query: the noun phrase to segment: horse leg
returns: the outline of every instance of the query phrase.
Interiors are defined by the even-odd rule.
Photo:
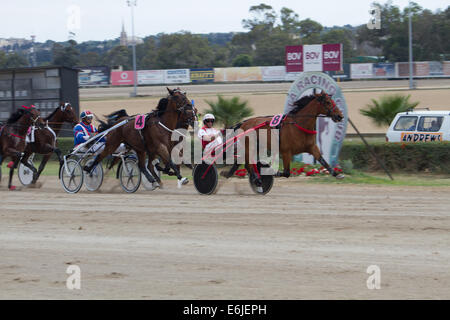
[[[1,183],[2,174],[2,170],[1,169],[3,160],[3,156],[1,152],[0,155],[0,181]]]
[[[283,173],[280,175],[287,178],[291,177],[290,176],[290,167],[292,155],[290,152],[284,152],[286,153],[282,153],[283,163]]]
[[[158,153],[161,157],[167,166],[168,163],[170,167],[174,172],[178,179],[178,188],[181,188],[181,186],[186,184],[190,181],[185,177],[182,177],[178,168],[172,161],[170,157],[169,153],[166,147],[162,144],[160,144],[158,148]]]
[[[22,153],[16,152],[15,155],[13,155],[11,156],[12,160],[12,165],[10,165],[10,169],[8,185],[8,189],[12,191],[16,190],[17,189],[15,185],[14,187],[12,184],[12,181],[14,170],[17,166],[20,160],[21,154]]]
[[[152,183],[153,186],[158,187],[160,187],[159,186],[158,182],[156,186],[156,182],[155,178],[150,174],[146,168],[145,163],[146,153],[142,151],[138,152],[137,151],[138,161],[138,165],[140,170],[144,175],[150,183]]]
[[[45,167],[47,163],[51,156],[51,154],[47,154],[45,155],[44,155],[41,162],[36,175],[33,175],[32,185],[33,184],[35,184],[39,178]],[[58,148],[59,154],[60,157],[61,153]],[[62,160],[61,158],[60,165],[61,167],[61,162]]]
[[[121,142],[119,139],[118,141],[110,143],[111,144],[106,143],[104,150],[94,158],[94,160],[90,166],[84,165],[83,170],[89,173],[94,169],[96,165],[102,161],[105,157],[111,154],[117,149]]]
[[[338,179],[342,179],[344,178],[344,174],[340,174],[334,171],[322,156],[318,147],[316,146],[318,145],[314,145],[311,149],[310,154],[312,154],[317,161],[319,161],[320,164],[325,167],[332,176]]]

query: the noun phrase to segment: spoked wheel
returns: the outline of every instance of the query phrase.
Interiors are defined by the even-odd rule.
[[[27,167],[21,162],[20,161],[18,168],[18,178],[22,185],[26,186],[30,185],[33,180],[33,174],[32,170]],[[34,154],[28,159],[28,163],[33,166],[33,158]]]
[[[119,176],[120,182],[122,189],[128,193],[133,193],[137,191],[140,185],[141,181],[141,172],[139,168],[137,160],[133,158],[126,158],[119,169]]]
[[[102,164],[98,163],[93,169],[90,173],[83,171],[84,175],[84,178],[86,189],[91,192],[96,191],[101,187],[103,180],[104,175],[103,172]],[[94,160],[94,158],[92,158],[87,161],[85,165],[90,166]]]
[[[215,192],[218,184],[218,172],[216,167],[213,163],[211,166],[203,162],[202,164],[198,164],[194,166],[193,171],[193,175],[194,185],[198,192],[202,194],[209,195]]]
[[[151,182],[149,181],[148,180],[142,172],[141,176],[141,180],[143,185],[146,190],[153,191],[155,188]],[[155,166],[161,162],[157,159],[156,159],[152,161],[153,168],[156,174],[160,179],[161,176],[161,172]],[[148,160],[147,158],[145,167],[147,168],[148,164]],[[149,170],[147,169],[150,174],[151,174]]]
[[[70,159],[65,162],[61,168],[60,173],[60,177],[61,183],[65,191],[69,193],[77,193],[81,188],[83,184],[84,175],[81,166],[75,159]]]
[[[261,186],[257,186],[252,178],[251,174],[249,174],[249,183],[252,189],[256,194],[263,195],[267,194],[271,189],[273,185],[274,181],[274,176],[272,175],[261,175],[261,178],[262,182]],[[266,166],[258,162],[257,167],[260,174],[261,172],[261,167],[262,167]]]

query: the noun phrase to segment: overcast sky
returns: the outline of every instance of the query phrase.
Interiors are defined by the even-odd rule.
[[[369,11],[372,0],[323,0],[317,1],[295,0],[268,0],[264,1],[232,0],[138,0],[135,12],[135,29],[136,35],[142,37],[159,33],[174,33],[182,30],[198,33],[245,31],[242,26],[242,20],[250,17],[248,9],[252,6],[262,3],[271,5],[278,13],[283,6],[295,11],[301,19],[310,18],[319,22],[324,26],[343,25],[347,24],[358,25],[365,23],[369,20]],[[101,40],[118,38],[123,20],[127,33],[131,36],[131,12],[125,0],[0,0],[0,38],[16,37],[29,39],[32,34],[37,36],[36,41],[43,42],[49,39],[57,41],[64,41],[68,39],[68,25],[70,7],[74,5],[80,8],[80,29],[76,30],[75,40],[79,42],[90,40]],[[417,0],[418,5],[433,11],[437,9],[445,9],[449,4],[449,0]],[[408,4],[408,0],[393,0],[393,4],[398,6],[402,9]],[[71,25],[78,24],[72,18]]]

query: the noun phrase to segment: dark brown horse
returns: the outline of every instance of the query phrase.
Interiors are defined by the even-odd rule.
[[[137,153],[138,159],[138,165],[141,171],[151,183],[155,182],[154,176],[158,183],[162,183],[154,171],[150,159],[148,167],[152,175],[146,170],[145,166],[146,154],[152,159],[157,155],[176,172],[177,177],[179,181],[179,185],[187,183],[187,179],[182,177],[179,171],[171,159],[168,146],[170,145],[170,136],[167,129],[174,130],[181,114],[185,114],[192,113],[192,105],[183,93],[177,89],[171,90],[167,88],[169,94],[166,101],[161,101],[157,111],[148,114],[145,118],[145,125],[143,129],[139,130],[135,129],[135,118],[128,118],[129,122],[113,130],[107,134],[105,148],[95,159],[90,166],[84,168],[84,170],[89,172],[107,156],[113,153],[119,146],[122,142],[126,144]],[[102,131],[112,127],[112,124],[102,123]],[[127,118],[120,118],[116,121],[119,122]],[[166,128],[161,125],[162,123]]]
[[[36,153],[44,155],[36,174],[33,175],[32,184],[36,183],[46,164],[54,151],[57,154],[60,164],[63,162],[61,151],[57,147],[57,137],[64,123],[69,123],[75,126],[78,122],[75,112],[70,103],[61,102],[59,106],[48,116],[44,119],[45,127],[39,128],[35,131],[35,141],[27,144],[24,155],[20,161],[24,164],[28,164],[28,159],[32,153]]]
[[[10,168],[9,180],[8,185],[9,190],[14,190],[17,188],[12,185],[12,181],[14,170],[17,166],[26,147],[26,142],[25,140],[29,127],[38,123],[43,124],[42,119],[40,119],[40,114],[39,110],[33,107],[22,107],[10,116],[6,124],[0,130],[0,180],[1,178],[1,165],[4,159],[10,157],[12,161],[8,164],[8,168]],[[35,173],[37,172],[35,168],[27,163],[26,166]]]
[[[282,156],[284,169],[282,176],[286,177],[290,177],[290,165],[293,156],[304,152],[310,153],[318,161],[336,178],[343,178],[343,175],[337,174],[329,165],[322,156],[316,142],[316,123],[317,117],[322,116],[330,117],[334,122],[338,122],[343,119],[343,115],[330,96],[323,92],[321,93],[303,97],[293,104],[297,106],[287,114],[281,125],[279,136],[279,151]],[[235,127],[235,130],[239,128],[245,131],[264,123],[265,124],[256,130],[267,129],[267,149],[270,150],[271,142],[271,128],[269,124],[273,116],[266,117],[256,117],[246,120]],[[261,181],[256,165],[250,166],[249,161],[249,142],[247,136],[245,146],[245,165],[247,170],[252,177],[256,185],[260,185]],[[229,178],[238,167],[236,164],[224,175]]]

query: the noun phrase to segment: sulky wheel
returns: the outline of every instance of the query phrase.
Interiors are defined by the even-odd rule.
[[[87,190],[92,192],[98,190],[102,184],[103,180],[103,171],[102,164],[98,163],[93,169],[90,173],[83,171],[84,175],[84,179],[85,185]],[[94,158],[90,158],[86,163],[87,166],[90,166],[94,160]]]
[[[263,195],[267,194],[271,189],[273,185],[274,181],[274,176],[272,175],[261,175],[262,184],[261,186],[257,186],[252,178],[250,174],[249,175],[249,183],[252,189],[256,194]],[[258,162],[257,167],[259,172],[261,173],[261,167],[266,166]]]
[[[138,190],[141,183],[141,172],[138,165],[138,161],[134,158],[130,157],[124,160],[123,165],[120,166],[119,171],[119,178],[121,186],[124,191],[128,193],[133,193]]]
[[[83,184],[84,174],[83,176],[83,171],[79,162],[73,159],[68,159],[63,165],[60,170],[60,177],[61,183],[65,191],[69,193],[77,193],[81,188]]]
[[[193,171],[193,175],[194,185],[198,192],[202,194],[209,195],[215,192],[218,182],[218,172],[215,164],[209,165],[203,162],[202,164],[198,164],[194,166]]]
[[[20,161],[18,168],[18,178],[22,185],[26,186],[30,185],[33,180],[33,174],[32,170],[27,167],[21,162]],[[28,163],[34,167],[32,157],[34,156],[32,156],[28,159]]]

